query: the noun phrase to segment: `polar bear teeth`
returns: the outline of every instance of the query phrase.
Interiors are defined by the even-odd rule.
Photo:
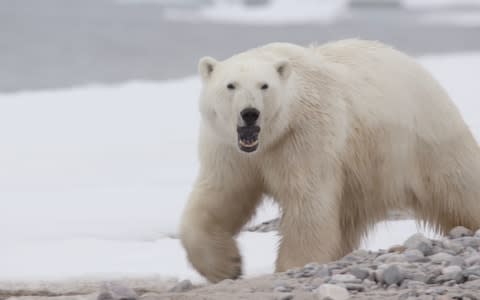
[[[244,140],[240,139],[239,142],[241,146],[246,147],[253,147],[257,145],[258,144],[258,140]]]

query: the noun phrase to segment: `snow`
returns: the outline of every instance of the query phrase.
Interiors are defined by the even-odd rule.
[[[215,1],[213,5],[203,7],[197,10],[189,11],[174,9],[167,9],[165,15],[168,19],[185,21],[200,20],[221,23],[240,23],[270,25],[287,24],[316,22],[317,23],[326,23],[331,22],[341,14],[346,5],[346,1],[342,0],[325,0],[321,1],[315,0],[300,0],[296,1],[286,0],[274,0],[262,5],[255,5],[247,6],[241,1]]]
[[[470,12],[446,12],[440,13],[424,14],[421,18],[421,23],[428,25],[444,25],[444,24],[457,26],[468,27],[480,27],[480,11],[472,11]]]
[[[457,6],[480,6],[480,0],[403,0],[402,2],[404,6],[410,9],[422,9],[441,8],[445,8]]]
[[[0,233],[2,244],[0,248],[0,280],[64,279],[81,277],[110,278],[154,275],[202,280],[189,266],[179,242],[174,238],[180,215],[198,167],[196,155],[196,142],[199,118],[196,104],[200,86],[197,76],[184,79],[159,82],[133,82],[120,85],[94,85],[49,91],[32,91],[0,95]],[[420,60],[446,88],[478,139],[480,131],[480,121],[477,117],[479,88],[475,71],[480,68],[480,54],[463,53],[448,55],[422,57]],[[275,233],[245,233],[239,236],[240,246],[245,260],[247,276],[272,272],[278,239]],[[394,244],[400,244],[409,236],[418,231],[434,236],[432,232],[418,227],[413,221],[394,221],[378,224],[362,245],[369,249],[386,248]],[[278,213],[276,205],[268,204],[261,208],[253,222],[256,223],[274,218]]]

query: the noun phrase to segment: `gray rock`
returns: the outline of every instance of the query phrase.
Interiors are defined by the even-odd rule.
[[[431,255],[433,252],[433,247],[432,242],[428,239],[422,234],[418,233],[413,235],[405,241],[404,246],[408,249],[416,249],[420,251],[426,256]]]
[[[462,237],[473,236],[473,231],[462,226],[457,226],[450,230],[451,231],[447,234],[450,238],[455,239]]]
[[[441,242],[444,249],[449,250],[447,251],[453,254],[457,254],[461,252],[464,248],[462,244],[458,242],[451,240],[446,239]]]
[[[401,269],[397,266],[396,265],[392,265],[388,267],[383,271],[383,281],[385,284],[389,286],[393,284],[400,285],[404,279],[405,278],[404,274]]]
[[[480,265],[480,254],[476,253],[469,256],[470,257],[465,258],[465,263],[467,266]]]
[[[458,266],[449,266],[442,269],[442,274],[445,275],[458,273],[462,272],[462,268]]]
[[[419,270],[412,270],[414,271],[409,271],[405,274],[405,278],[406,278],[413,281],[425,283],[429,282],[431,276],[426,274],[423,272]]]
[[[345,287],[348,291],[352,291],[363,292],[365,290],[365,286],[361,284],[353,283],[347,283],[345,286]]]
[[[335,282],[350,283],[361,283],[361,280],[351,274],[337,274],[332,276],[331,280]]]
[[[406,288],[412,290],[419,289],[417,288],[422,288],[426,285],[424,284],[426,283],[418,281],[414,280],[408,280],[408,279],[403,281],[401,286],[402,288]]]
[[[449,263],[452,261],[453,257],[452,255],[442,252],[440,252],[429,257],[432,262],[436,264]]]
[[[420,250],[416,249],[407,249],[403,254],[406,260],[406,261],[411,262],[425,261],[425,257],[423,253]]]
[[[277,286],[274,288],[274,292],[287,293],[291,292],[293,289],[294,288],[289,286],[283,285],[279,286]]]
[[[450,265],[454,265],[462,267],[465,265],[465,262],[463,258],[459,256],[455,256],[451,259],[450,264]]]
[[[479,238],[471,237],[463,237],[455,239],[452,241],[458,242],[464,246],[462,247],[469,247],[476,248],[480,247],[480,240]]]
[[[370,272],[368,269],[364,268],[355,267],[349,270],[349,272],[357,278],[361,280],[367,279],[370,273]]]
[[[463,273],[464,276],[471,276],[469,275],[479,276],[480,278],[480,266],[473,266],[464,270]]]
[[[349,297],[349,293],[346,288],[337,285],[329,284],[323,284],[317,289],[318,297],[318,298],[322,300],[326,299],[337,300],[347,300]]]
[[[157,300],[162,299],[162,294],[159,293],[149,292],[141,295],[140,300]]]
[[[435,280],[436,283],[442,283],[447,284],[447,283],[452,281],[455,283],[462,283],[464,280],[464,273],[462,272],[462,268],[458,266],[449,266],[442,269],[442,275],[438,276]]]
[[[108,282],[103,284],[98,295],[97,300],[135,300],[139,298],[135,291],[127,286],[118,283],[112,282]]]
[[[474,275],[468,275],[467,278],[468,281],[474,281],[480,279],[480,276]]]
[[[181,292],[185,292],[193,288],[193,286],[190,280],[182,280],[169,290],[169,292],[173,292],[177,293]]]
[[[326,278],[330,276],[331,274],[330,269],[329,271],[328,267],[322,266],[317,272],[315,275],[315,277]]]
[[[388,263],[400,263],[405,262],[407,261],[406,257],[402,254],[392,253],[392,255],[386,258],[385,262]]]
[[[382,254],[376,257],[374,261],[376,263],[383,263],[390,257],[394,255],[398,255],[395,253],[384,253],[386,254]]]
[[[375,282],[370,280],[371,279],[364,279],[362,283],[363,283],[363,285],[367,287],[371,287],[375,285]]]

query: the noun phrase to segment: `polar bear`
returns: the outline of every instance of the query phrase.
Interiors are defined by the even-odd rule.
[[[375,223],[385,219],[390,209],[411,209],[418,220],[444,233],[458,224],[474,229],[480,227],[480,154],[478,145],[449,96],[430,75],[412,59],[398,51],[378,42],[358,40],[344,40],[319,46],[305,47],[284,43],[276,43],[249,50],[222,61],[207,57],[200,59],[199,66],[203,87],[200,99],[201,127],[199,141],[200,170],[182,217],[180,235],[189,260],[196,270],[212,282],[241,276],[241,257],[234,238],[250,218],[264,195],[272,197],[281,207],[282,219],[279,230],[281,237],[275,271],[282,271],[311,262],[323,263],[337,259],[357,248],[361,239]]]

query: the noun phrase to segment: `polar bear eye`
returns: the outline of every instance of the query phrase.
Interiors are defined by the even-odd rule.
[[[228,89],[230,90],[234,90],[235,89],[235,85],[233,83],[229,83],[227,86]]]
[[[262,90],[264,90],[268,89],[269,85],[268,87],[268,84],[263,84],[261,87]]]

